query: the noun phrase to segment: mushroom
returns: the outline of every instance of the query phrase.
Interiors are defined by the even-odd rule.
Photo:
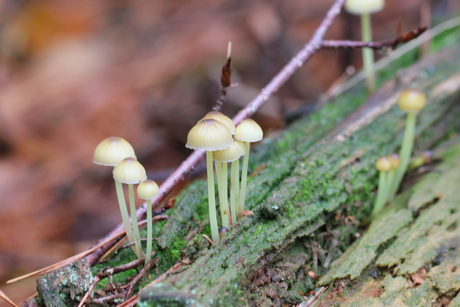
[[[250,143],[259,141],[263,139],[263,132],[261,128],[254,120],[250,119],[245,119],[237,126],[234,138],[238,140],[243,142],[245,146],[245,153],[243,161],[241,180],[241,185],[239,198],[238,211],[238,218],[242,218],[244,211],[244,205],[246,194],[247,176],[249,159]]]
[[[120,137],[109,137],[98,144],[93,155],[93,161],[95,164],[114,167],[124,159],[129,157],[136,159],[133,147],[124,139]],[[122,187],[119,183],[115,180],[118,201],[123,223],[129,242],[134,242],[134,237],[130,222]],[[135,247],[132,248],[135,252]]]
[[[120,185],[116,192],[122,191],[122,183],[127,184],[129,193],[129,200],[132,224],[136,254],[140,260],[143,258],[143,254],[142,249],[140,242],[140,237],[138,223],[136,213],[136,208],[134,196],[134,184],[138,184],[142,181],[147,179],[146,172],[144,168],[136,159],[130,158],[124,158],[113,170],[113,176],[115,180],[117,185]],[[124,198],[123,194],[117,197],[123,197]]]
[[[218,186],[219,200],[222,218],[224,228],[225,227],[229,227],[228,214],[228,201],[227,195],[228,186],[227,185],[227,166],[226,161],[221,161],[214,159],[216,168],[217,182]],[[232,120],[228,117],[222,113],[218,111],[211,111],[206,114],[202,119],[213,119],[221,122],[227,126],[230,131],[232,136],[235,134],[235,126]],[[225,217],[223,216],[225,213]]]
[[[147,206],[147,213],[146,211],[147,219],[147,238],[146,251],[145,266],[150,262],[152,251],[152,235],[153,231],[152,210],[152,198],[156,196],[158,193],[159,188],[155,181],[151,180],[144,180],[138,185],[137,190],[138,197],[142,199],[146,200]]]
[[[392,199],[396,193],[408,166],[413,147],[415,135],[416,119],[417,113],[426,105],[426,97],[424,93],[419,90],[412,88],[403,90],[398,99],[397,103],[400,109],[407,113],[404,134],[399,156],[400,156],[400,165],[396,171],[395,174],[394,180],[390,189],[389,199]]]
[[[390,161],[391,167],[390,171],[388,173],[388,189],[387,194],[385,198],[385,202],[389,200],[390,194],[392,188],[394,183],[396,170],[399,168],[400,164],[400,158],[398,154],[394,153],[386,157]]]
[[[216,167],[217,177],[220,182],[218,185],[219,191],[219,197],[223,228],[229,228],[229,217],[228,213],[230,210],[231,216],[231,223],[233,226],[236,222],[237,216],[237,196],[239,188],[239,159],[244,153],[244,144],[240,141],[235,141],[225,149],[213,152],[213,158],[216,163]],[[228,200],[228,190],[227,186],[228,168],[227,162],[232,162],[231,168],[230,199],[231,206],[229,211]]]
[[[215,201],[214,180],[212,157],[212,152],[218,150],[226,149],[233,141],[231,133],[227,126],[221,122],[213,119],[201,119],[189,132],[187,138],[187,142],[185,146],[192,149],[200,149],[206,151],[208,190],[208,201],[211,231],[212,241],[217,242],[219,238],[218,229],[216,207]]]
[[[220,227],[219,230],[219,238],[222,239],[225,234],[229,232],[229,229],[225,227]]]
[[[351,13],[356,15],[360,15],[361,19],[361,31],[362,41],[367,42],[372,42],[372,31],[370,18],[370,14],[377,12],[383,9],[384,5],[384,0],[346,0],[345,5],[345,10]],[[372,48],[362,48],[363,64],[363,68],[365,72],[366,76],[366,83],[368,91],[371,92],[374,90],[375,82],[374,70],[373,66],[374,62],[374,56]]]
[[[380,212],[384,205],[386,201],[388,193],[388,173],[391,169],[391,162],[387,157],[383,157],[378,159],[376,163],[376,167],[379,172],[379,179],[377,196],[375,204],[372,212],[372,216],[376,216]]]

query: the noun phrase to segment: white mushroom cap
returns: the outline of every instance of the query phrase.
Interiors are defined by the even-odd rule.
[[[345,10],[350,13],[358,15],[365,14],[369,14],[377,12],[383,9],[384,7],[384,0],[346,0],[345,5]]]
[[[138,196],[139,198],[147,200],[147,199],[151,199],[157,195],[159,190],[159,188],[155,181],[147,179],[143,181],[138,185],[137,190]]]
[[[236,130],[234,138],[237,140],[245,142],[255,142],[259,141],[263,139],[263,132],[261,128],[254,120],[250,119],[244,119],[236,128]]]
[[[222,113],[217,111],[211,111],[204,116],[203,119],[214,119],[219,121],[223,123],[227,126],[233,136],[235,134],[235,130],[236,128],[232,120],[228,117]]]
[[[187,138],[187,143],[185,146],[192,149],[200,149],[208,151],[222,150],[229,146],[233,141],[231,133],[227,126],[221,122],[213,119],[203,119],[198,122],[189,132]]]
[[[93,163],[106,166],[115,166],[120,163],[120,161],[128,157],[136,159],[136,156],[133,147],[124,139],[120,137],[109,137],[98,144],[94,152],[93,157]]]
[[[113,178],[118,181],[125,184],[136,184],[142,181],[147,179],[146,171],[142,165],[136,160],[132,158],[126,158],[121,161],[113,170]]]
[[[229,146],[224,150],[214,151],[213,154],[213,160],[219,162],[230,162],[234,161],[238,159],[245,154],[245,150],[244,145],[241,141],[235,141]]]

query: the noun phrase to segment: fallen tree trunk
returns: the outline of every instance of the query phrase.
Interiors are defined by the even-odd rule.
[[[248,206],[255,214],[243,219],[221,242],[198,253],[199,249],[193,247],[207,245],[201,235],[186,243],[185,257],[194,262],[179,273],[170,276],[161,283],[145,288],[140,295],[141,305],[164,306],[169,303],[173,306],[269,306],[300,302],[303,293],[314,288],[315,281],[307,275],[308,270],[320,275],[327,271],[330,265],[363,231],[359,225],[370,213],[377,181],[374,163],[380,157],[398,150],[404,125],[404,115],[394,105],[401,90],[410,86],[423,90],[427,95],[429,103],[418,118],[416,149],[420,151],[432,147],[450,132],[458,131],[460,110],[459,98],[460,88],[460,46],[455,46],[428,57],[400,73],[386,83],[357,109],[353,111],[363,98],[362,89],[355,89],[334,99],[320,111],[295,123],[279,137],[268,140],[258,148],[257,157],[252,160],[252,169],[262,169],[248,185]],[[203,189],[199,184],[189,188],[177,205],[191,212],[184,215],[177,211],[165,225],[159,241],[160,248],[170,247],[177,238],[174,234],[178,232],[183,235],[192,230],[187,220],[205,203]],[[398,227],[404,227],[412,218],[408,216]],[[400,230],[394,229],[391,238]]]

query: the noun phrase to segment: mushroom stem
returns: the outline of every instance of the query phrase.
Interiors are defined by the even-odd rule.
[[[240,189],[239,184],[239,159],[233,161],[231,165],[230,191],[230,203],[231,221],[232,225],[235,225],[237,221],[237,204],[239,189]]]
[[[152,250],[152,239],[153,233],[152,235],[153,230],[152,211],[152,202],[151,198],[146,200],[147,206],[147,213],[146,211],[147,217],[147,243],[146,248],[145,265],[146,265],[150,262]]]
[[[126,203],[123,190],[122,183],[116,180],[115,179],[116,192],[121,213],[122,219],[124,226],[129,242],[134,242],[134,237],[130,223],[129,216],[127,209]],[[137,254],[136,247],[132,246],[134,252]]]
[[[242,168],[241,183],[239,199],[238,212],[238,218],[242,218],[243,216],[244,210],[244,206],[246,194],[247,178],[248,166],[249,160],[250,142],[244,142],[245,144],[245,155],[244,155]]]
[[[132,227],[134,236],[135,248],[137,252],[136,253],[136,254],[140,260],[144,257],[140,241],[140,237],[138,224],[136,212],[136,208],[134,194],[134,185],[132,184],[128,184],[129,196],[130,209],[131,215]]]
[[[215,161],[216,169],[216,173],[218,182],[218,186],[219,202],[222,221],[222,226],[228,229],[229,227],[229,218],[228,211],[229,213],[228,194],[228,189],[227,178],[228,170],[226,162],[221,162]]]
[[[369,92],[373,92],[375,85],[374,60],[374,56],[372,48],[362,48],[363,65],[363,69],[366,75],[366,85]],[[372,42],[372,31],[371,27],[370,14],[366,13],[367,14],[361,14],[361,24],[362,42]]]
[[[397,191],[403,178],[408,166],[413,146],[415,134],[416,118],[416,112],[408,112],[406,117],[405,130],[403,138],[403,142],[400,151],[400,166],[396,169],[393,181],[391,185],[390,190],[389,199],[393,198]]]
[[[376,201],[372,212],[372,216],[375,217],[381,210],[386,202],[388,193],[388,172],[382,171],[380,171],[378,189]]]
[[[216,208],[215,200],[214,181],[213,164],[212,151],[206,151],[207,170],[208,190],[208,198],[209,214],[211,231],[211,235],[213,242],[217,242],[219,239]]]

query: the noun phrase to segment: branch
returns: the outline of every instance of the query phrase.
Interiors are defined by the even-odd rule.
[[[233,119],[235,126],[245,119],[250,117],[266,103],[271,95],[277,92],[280,87],[307,61],[322,47],[323,38],[326,32],[340,12],[345,0],[336,0],[327,13],[325,17],[311,39],[283,68],[260,92],[257,97],[238,113]],[[203,158],[205,153],[203,150],[196,150],[172,173],[160,187],[158,195],[152,199],[152,206],[159,208],[160,204],[176,185],[186,177]],[[108,243],[87,256],[86,259],[92,265],[114,244]],[[144,218],[146,211],[146,202],[137,211],[137,215],[139,219]],[[123,225],[121,223],[104,238],[106,239],[112,236],[123,229]]]
[[[408,42],[416,38],[426,31],[427,27],[420,27],[408,32],[403,34],[391,40],[384,41],[370,42],[355,41],[343,40],[326,40],[322,41],[321,47],[328,49],[350,49],[363,48],[367,47],[375,50],[378,49],[382,49],[388,47],[392,49],[396,48],[398,44]]]

